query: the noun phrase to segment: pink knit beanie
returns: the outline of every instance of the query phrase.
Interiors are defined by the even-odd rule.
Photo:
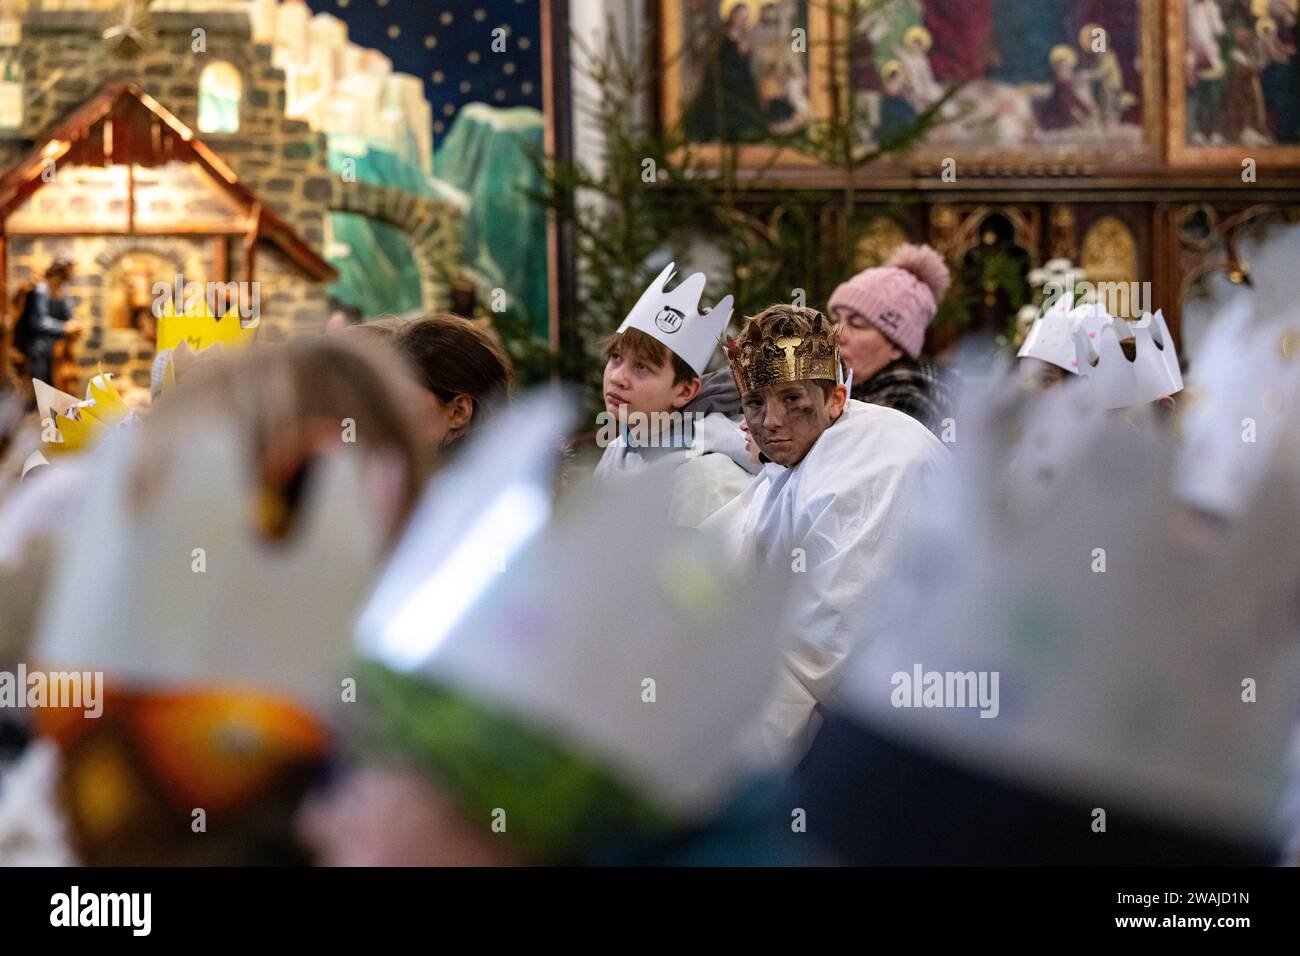
[[[914,359],[920,355],[927,326],[936,314],[938,304],[951,284],[950,272],[939,253],[929,246],[903,245],[896,249],[883,266],[865,270],[838,286],[829,301],[829,310],[842,306],[861,314],[898,347]]]

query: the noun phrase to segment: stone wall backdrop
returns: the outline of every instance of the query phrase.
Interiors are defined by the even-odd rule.
[[[322,331],[328,315],[328,295],[326,286],[308,281],[297,266],[279,248],[262,242],[256,249],[255,266],[260,298],[261,336],[272,337],[287,336],[298,333]],[[230,262],[232,280],[241,280],[244,274],[243,247],[237,242],[232,244]]]
[[[324,135],[311,131],[305,122],[284,117],[285,81],[283,72],[271,66],[271,46],[252,44],[248,18],[239,12],[153,12],[151,42],[133,58],[118,57],[101,39],[103,13],[68,11],[30,11],[24,19],[21,49],[26,109],[17,149],[11,136],[0,159],[4,166],[41,140],[41,134],[90,98],[105,83],[116,78],[136,82],[182,121],[225,160],[249,189],[284,217],[303,239],[319,251],[324,238],[324,219],[331,191]],[[204,67],[219,60],[233,65],[244,79],[238,133],[198,132],[199,79]],[[203,29],[205,52],[193,52],[195,29]]]
[[[319,255],[325,240],[325,224],[333,189],[323,134],[313,132],[305,122],[285,118],[285,74],[271,65],[271,46],[252,44],[248,16],[234,11],[152,12],[143,51],[123,58],[101,39],[106,17],[102,11],[32,10],[24,18],[20,49],[25,88],[22,127],[0,133],[0,168],[7,168],[45,140],[44,133],[92,97],[106,82],[117,79],[135,81],[219,155],[257,199],[281,215]],[[88,330],[81,357],[83,368],[118,366],[136,383],[146,385],[153,345],[104,327],[104,279],[115,258],[101,258],[112,243],[119,256],[133,249],[170,249],[186,263],[186,281],[211,281],[211,239],[180,236],[23,235],[43,224],[100,221],[102,228],[125,219],[124,191],[117,183],[124,169],[60,169],[55,182],[41,188],[10,221],[9,289],[14,290],[47,264],[56,248],[72,248],[80,269],[69,290],[77,305],[76,316]],[[163,229],[170,216],[181,222],[212,222],[242,214],[224,195],[209,189],[189,167],[138,170],[136,214],[139,224]],[[323,324],[327,300],[326,286],[313,282],[272,244],[261,241],[256,250],[256,278],[261,284],[262,322],[287,333]],[[198,126],[200,76],[206,67],[218,61],[232,65],[243,78],[237,132],[200,132]],[[243,280],[242,241],[230,241],[229,280]]]
[[[123,256],[143,252],[165,257],[189,275],[206,274],[210,267],[210,248],[206,242],[189,237],[154,237],[76,236],[72,237],[19,236],[9,239],[9,289],[14,292],[34,274],[40,273],[59,249],[70,249],[82,265],[65,289],[84,334],[77,347],[78,362],[83,372],[81,387],[102,368],[140,387],[149,387],[154,344],[131,328],[110,328],[106,322],[106,277]]]

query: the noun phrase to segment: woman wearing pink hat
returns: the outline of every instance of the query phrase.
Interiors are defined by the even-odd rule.
[[[883,266],[864,270],[839,286],[829,299],[829,310],[839,325],[841,357],[853,374],[852,398],[892,408],[914,417],[938,435],[951,400],[944,382],[932,366],[918,362],[926,330],[951,282],[951,275],[941,256],[930,246],[900,245]]]

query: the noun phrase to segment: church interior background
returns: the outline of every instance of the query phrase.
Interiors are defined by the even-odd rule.
[[[1034,294],[1034,271],[1055,260],[1081,267],[1092,282],[1136,283],[1165,314],[1185,356],[1193,355],[1214,275],[1247,280],[1238,241],[1273,220],[1300,216],[1300,78],[1295,0],[860,0],[630,0],[597,5],[549,0],[0,0],[0,284],[8,313],[14,293],[62,247],[77,259],[69,291],[82,332],[74,359],[82,377],[100,367],[144,387],[154,352],[147,291],[160,280],[258,281],[267,326],[286,333],[317,326],[332,308],[350,307],[369,317],[454,308],[547,348],[584,350],[573,330],[592,295],[576,277],[591,266],[539,196],[547,185],[541,151],[593,167],[612,160],[582,101],[605,92],[582,72],[576,48],[623,42],[646,58],[641,122],[682,130],[703,173],[735,162],[733,184],[755,210],[800,210],[782,219],[804,258],[773,264],[818,290],[881,260],[902,241],[932,243],[956,271],[958,317],[935,323],[927,349],[937,354],[968,333],[1006,334]],[[847,171],[800,152],[800,138],[838,126],[867,151],[931,109],[940,123],[917,142]],[[707,79],[715,66],[753,95],[767,122],[761,130],[717,129]],[[480,34],[502,28],[509,52],[485,57]],[[743,312],[746,266],[731,265]],[[807,33],[802,52],[787,38]]]

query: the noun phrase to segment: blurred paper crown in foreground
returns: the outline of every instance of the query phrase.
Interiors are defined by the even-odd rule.
[[[1089,384],[1104,408],[1113,409],[1137,407],[1177,393],[1184,387],[1178,355],[1162,312],[1158,310],[1154,316],[1147,314],[1138,322],[1133,323],[1111,317],[1095,333],[1085,321],[1073,332],[1079,373]],[[1130,360],[1122,343],[1130,343],[1135,356]],[[1091,308],[1104,311],[1100,305]]]
[[[1295,283],[1296,264],[1300,261],[1300,223],[1273,223],[1265,232],[1243,238],[1238,247],[1240,262],[1249,280],[1251,310],[1254,325],[1293,324],[1297,310]]]
[[[838,331],[836,324],[816,310],[785,307],[807,319],[809,328],[801,333],[775,334],[754,331],[746,334],[763,315],[749,318],[738,342],[729,337],[725,343],[731,370],[740,394],[767,387],[802,381],[818,380],[842,383],[843,375],[839,354]]]
[[[705,274],[697,272],[686,278],[671,292],[665,291],[674,274],[675,263],[669,263],[644,292],[618,329],[619,334],[632,327],[656,339],[676,354],[699,375],[703,375],[719,339],[724,335],[733,310],[733,298],[729,294],[708,311],[701,310],[700,302],[707,280]]]
[[[80,401],[38,379],[32,379],[43,429],[48,425],[54,431],[47,435],[46,448],[53,453],[68,453],[80,451],[94,444],[113,426],[133,418],[111,380],[112,376],[101,372],[89,380],[85,401]]]
[[[321,455],[309,470],[292,537],[269,543],[256,525],[254,503],[260,491],[250,448],[217,410],[189,430],[160,470],[151,469],[149,497],[138,499],[143,443],[150,425],[114,431],[87,463],[92,474],[59,547],[38,623],[33,655],[44,668],[103,672],[102,716],[87,716],[79,707],[42,710],[40,732],[59,743],[65,757],[64,801],[84,863],[117,863],[223,859],[220,853],[239,851],[238,861],[254,858],[268,820],[292,804],[328,745],[328,718],[337,704],[355,618],[383,555],[382,516],[364,480],[363,466],[355,445]],[[199,848],[189,839],[192,808],[201,806],[224,835],[221,843]]]
[[[189,432],[181,452],[167,462],[146,504],[133,504],[142,428],[118,431],[102,445],[93,464],[95,478],[80,501],[55,565],[68,571],[53,577],[38,630],[37,652],[44,664],[103,671],[108,680],[126,685],[174,689],[221,686],[264,689],[317,708],[337,701],[336,670],[348,656],[352,624],[381,557],[383,520],[366,489],[356,445],[323,456],[310,474],[293,537],[270,546],[255,523],[253,503],[259,498],[251,450],[219,415]],[[109,547],[113,559],[95,562],[95,574],[74,572]]]
[[[473,820],[499,806],[510,806],[510,838],[540,859],[578,859],[606,838],[644,836],[716,809],[742,770],[742,746],[778,673],[779,651],[769,623],[778,613],[783,588],[759,576],[740,581],[725,566],[721,542],[665,522],[671,489],[657,475],[616,485],[591,484],[571,493],[577,510],[551,515],[551,472],[572,408],[549,396],[519,403],[434,481],[358,625],[358,651],[390,675],[403,677],[406,689],[380,703],[392,738],[417,724],[426,729],[397,743],[426,765]]]
[[[1209,313],[1209,328],[1195,351],[1189,374],[1189,400],[1180,407],[1179,425],[1183,439],[1179,451],[1176,490],[1184,502],[1223,519],[1236,519],[1247,508],[1272,470],[1300,472],[1300,441],[1294,424],[1300,414],[1300,304],[1293,298],[1291,274],[1300,251],[1300,225],[1276,228],[1249,246],[1250,257],[1258,267],[1251,286],[1231,283],[1220,277],[1210,283],[1210,298],[1197,300],[1186,309],[1189,324]]]
[[[840,704],[866,721],[976,770],[1110,808],[1111,804],[1204,832],[1265,840],[1272,831],[1286,741],[1294,722],[1292,696],[1300,555],[1291,544],[1300,532],[1300,494],[1293,476],[1260,488],[1230,534],[1205,537],[1171,492],[1173,430],[1108,426],[1079,431],[1071,389],[1061,389],[1045,407],[1040,396],[1008,393],[1002,381],[991,391],[964,394],[961,406],[970,437],[959,445],[947,482],[910,531],[910,547],[893,572],[895,603],[879,610],[871,639],[851,668]],[[1024,432],[1024,416],[1046,408],[1058,419],[1043,426],[1071,435],[1082,446],[1036,508],[1026,509],[1006,473],[1010,449]],[[1000,707],[990,720],[973,707],[909,708],[894,703],[892,675],[911,672],[919,661],[927,672],[999,674]],[[1258,681],[1258,701],[1243,696]]]

